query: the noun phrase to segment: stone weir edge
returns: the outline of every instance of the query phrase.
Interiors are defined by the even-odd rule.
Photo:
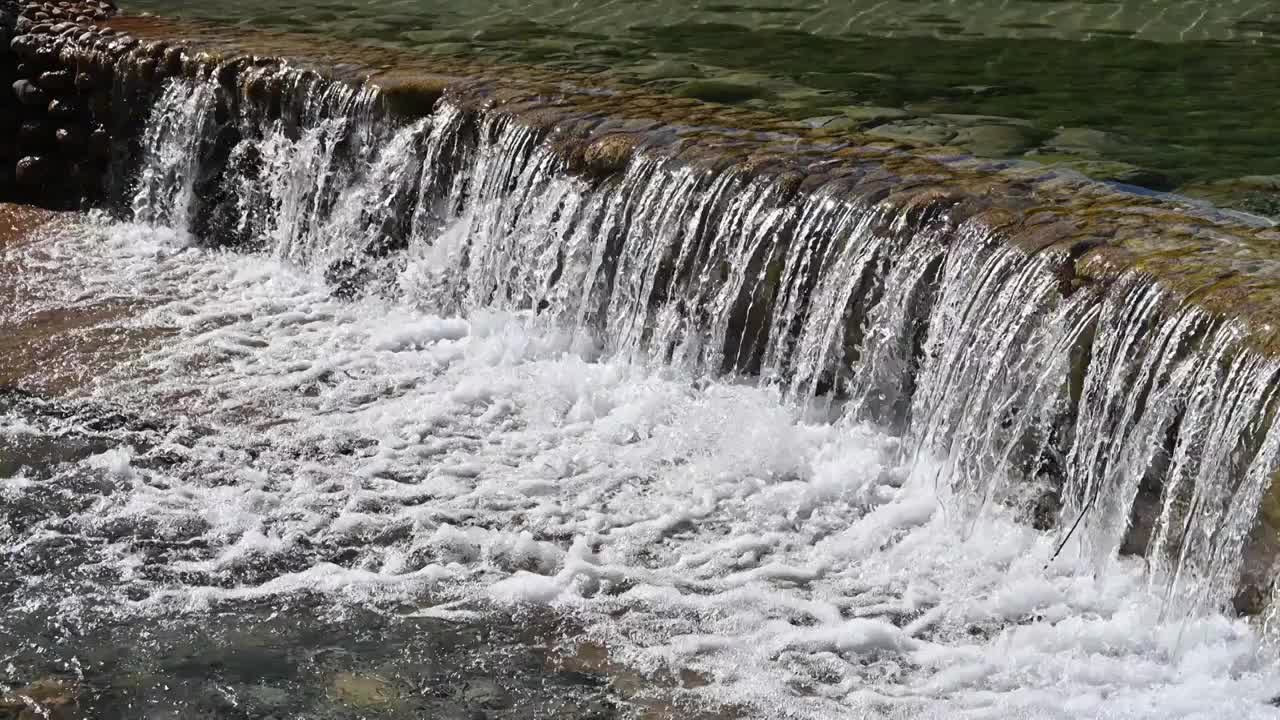
[[[952,149],[909,145],[842,131],[811,129],[756,111],[652,94],[610,83],[608,78],[418,54],[303,35],[258,32],[241,28],[147,16],[118,15],[105,0],[12,3],[18,11],[8,44],[19,72],[13,88],[40,90],[41,100],[57,92],[41,89],[40,82],[93,86],[81,57],[94,48],[112,58],[133,57],[139,63],[143,80],[157,86],[165,78],[238,58],[255,63],[286,63],[311,69],[334,81],[376,84],[391,111],[407,117],[426,116],[443,96],[467,109],[505,112],[521,123],[543,128],[572,171],[599,177],[619,173],[639,148],[714,168],[735,167],[808,192],[847,177],[871,178],[883,201],[906,207],[944,204],[951,214],[979,221],[1022,250],[1060,257],[1064,293],[1084,284],[1107,284],[1127,272],[1146,274],[1181,300],[1240,323],[1253,347],[1270,358],[1280,357],[1280,230],[1179,198],[1135,193],[1068,173],[975,159]],[[66,165],[74,177],[105,172],[112,163],[101,125],[58,127],[58,137],[87,159]],[[0,175],[0,198],[57,206],[56,192],[91,204],[97,197],[88,189],[53,187],[47,193],[21,191],[29,157],[19,136],[16,150],[0,148],[0,160],[16,170],[14,197],[4,198],[4,181]],[[32,63],[36,77],[22,77],[25,36],[56,36],[60,51]],[[857,195],[874,194],[876,189],[857,186]],[[44,67],[60,66],[68,78]]]

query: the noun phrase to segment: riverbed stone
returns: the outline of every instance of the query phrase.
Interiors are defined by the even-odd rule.
[[[473,678],[467,681],[461,693],[461,698],[466,706],[472,708],[498,709],[510,706],[511,702],[510,694],[497,682],[488,678]]]
[[[1174,189],[1175,183],[1169,176],[1161,171],[1118,161],[1084,158],[1068,155],[1061,155],[1032,152],[1023,156],[1050,168],[1070,170],[1097,181],[1120,183],[1157,191],[1167,191]]]
[[[78,717],[77,709],[79,692],[78,684],[70,680],[52,677],[37,680],[10,693],[0,693],[0,717],[13,718],[17,720],[73,720]]]
[[[634,66],[628,69],[639,78],[643,80],[693,80],[703,78],[704,72],[694,63],[671,60],[660,60],[652,63]]]
[[[934,145],[944,145],[950,142],[957,134],[957,129],[952,126],[931,118],[920,118],[887,123],[876,126],[867,131],[870,135],[917,144]]]
[[[842,109],[842,114],[860,125],[875,124],[881,124],[893,121],[905,120],[915,116],[910,112],[901,108],[870,106],[854,106]]]
[[[1280,219],[1280,175],[1272,175],[1266,176],[1256,175],[1187,184],[1177,188],[1176,193],[1210,202],[1218,206],[1232,209],[1268,218]]]
[[[673,94],[679,97],[692,98],[708,102],[724,104],[734,104],[756,99],[771,97],[772,93],[766,88],[732,81],[707,79],[688,82],[673,89]]]
[[[1034,146],[1040,135],[1034,128],[1020,125],[992,124],[984,124],[961,128],[949,142],[979,157],[1008,157],[1022,153]]]
[[[1090,128],[1069,127],[1058,129],[1054,135],[1044,143],[1044,151],[1051,153],[1058,153],[1097,157],[1106,155],[1125,145],[1126,141],[1118,135],[1101,130]]]
[[[340,672],[333,677],[329,690],[330,696],[339,703],[358,708],[375,708],[395,704],[400,698],[400,693],[391,682],[377,675],[348,672]]]

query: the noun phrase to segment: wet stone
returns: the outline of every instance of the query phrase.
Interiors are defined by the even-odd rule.
[[[867,131],[870,135],[896,140],[933,145],[944,145],[951,141],[957,133],[953,127],[932,120],[920,119],[888,123],[877,126]]]
[[[64,127],[58,129],[55,133],[55,138],[60,147],[69,152],[74,152],[83,148],[85,140],[84,134],[79,128],[73,127]]]
[[[1046,141],[1044,145],[1045,151],[1094,157],[1101,156],[1113,151],[1123,144],[1123,140],[1114,134],[1099,130],[1088,128],[1062,128],[1057,131],[1055,135]]]
[[[79,690],[73,681],[56,678],[43,678],[18,689],[12,693],[0,693],[0,717],[11,717],[17,720],[72,720],[80,716],[76,711]]]
[[[713,80],[697,80],[675,87],[672,93],[679,97],[692,98],[708,102],[724,104],[734,104],[761,98],[769,97],[771,93],[765,88],[733,82]]]
[[[40,156],[25,156],[18,161],[15,168],[15,179],[21,184],[30,186],[39,184],[45,181],[50,175],[50,163],[47,158]]]
[[[475,678],[467,682],[461,694],[461,698],[466,706],[493,709],[508,707],[511,701],[509,693],[504,689],[497,682],[487,678]]]
[[[878,124],[911,118],[913,113],[903,109],[888,107],[864,106],[857,106],[844,109],[842,115],[858,125]]]
[[[59,91],[71,87],[73,78],[71,72],[66,70],[61,70],[57,71],[50,71],[42,73],[37,80],[38,85],[45,90],[54,91]]]
[[[30,106],[37,106],[44,105],[47,101],[47,93],[34,83],[28,80],[20,80],[13,83],[12,87],[15,95],[22,104]]]
[[[951,143],[967,150],[980,157],[1006,157],[1019,154],[1034,146],[1038,135],[1033,129],[1014,125],[977,125],[960,129],[952,139]]]
[[[395,703],[399,698],[399,692],[391,682],[375,675],[366,675],[348,672],[335,674],[330,690],[332,697],[341,704],[361,708],[374,708]]]
[[[59,98],[51,101],[48,106],[48,112],[51,117],[60,120],[65,120],[74,117],[79,108],[74,100]]]

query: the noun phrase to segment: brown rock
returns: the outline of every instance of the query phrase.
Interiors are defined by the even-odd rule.
[[[626,166],[641,138],[637,135],[631,134],[614,134],[605,136],[594,141],[588,146],[584,154],[584,162],[589,172],[599,175],[606,175],[621,171]]]

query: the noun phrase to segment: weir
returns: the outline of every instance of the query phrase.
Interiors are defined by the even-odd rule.
[[[9,3],[3,11],[6,45],[0,72],[22,102],[0,111],[0,126],[20,129],[18,146],[1,148],[0,198],[53,206],[99,206],[130,220],[185,229],[199,243],[270,254],[325,276],[337,294],[379,293],[444,314],[483,307],[528,312],[572,335],[583,352],[682,367],[707,376],[759,379],[820,417],[873,422],[904,435],[907,456],[944,458],[949,511],[960,523],[997,505],[1022,508],[1027,522],[1058,533],[1064,552],[1084,554],[1102,574],[1118,554],[1144,554],[1172,617],[1226,608],[1256,614],[1272,592],[1280,517],[1272,486],[1280,449],[1277,409],[1277,232],[1259,221],[1031,168],[979,161],[950,152],[802,128],[756,113],[646,95],[598,79],[419,58],[391,51],[148,18],[114,17],[105,3]]]

